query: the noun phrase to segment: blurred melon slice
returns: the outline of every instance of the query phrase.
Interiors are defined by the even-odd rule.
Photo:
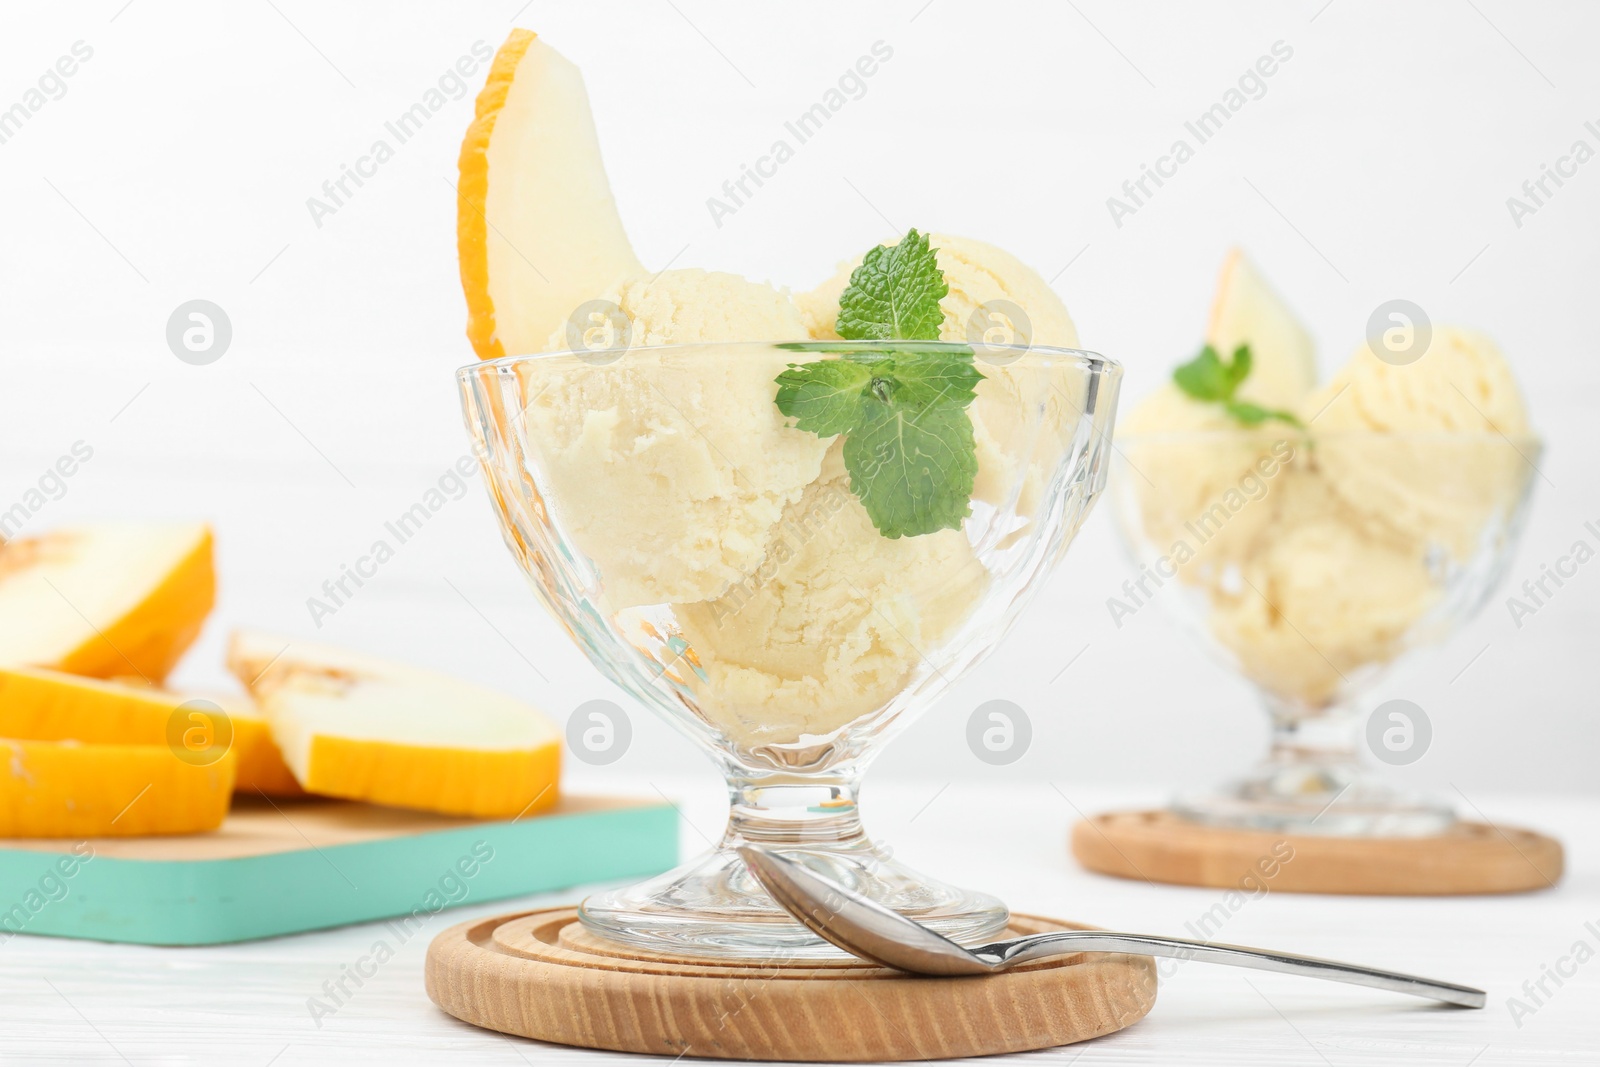
[[[288,766],[272,735],[269,724],[248,694],[229,693],[200,696],[217,704],[230,719],[233,732],[233,745],[237,760],[236,790],[276,797],[298,797],[307,794]]]
[[[198,733],[187,719],[174,729],[174,713],[183,700],[152,689],[75,676],[40,668],[0,667],[0,758],[9,759],[0,773],[0,835],[32,837],[188,833],[217,828],[226,814],[235,779],[236,761],[225,730],[218,732],[216,721],[206,721]]]
[[[1315,346],[1307,331],[1239,248],[1229,251],[1220,273],[1207,330],[1207,340],[1226,359],[1240,345],[1249,344],[1253,358],[1252,372],[1239,389],[1239,398],[1271,408],[1294,410],[1316,384]]]
[[[539,352],[581,304],[602,294],[617,280],[643,271],[630,245],[609,188],[582,78],[576,67],[526,30],[514,29],[497,52],[460,151],[458,195],[458,248],[461,277],[469,313],[468,336],[480,358]]]
[[[158,683],[198,635],[215,597],[211,531],[205,524],[107,523],[59,530],[0,544],[0,663],[39,665],[86,676],[136,675]]]
[[[237,764],[235,790],[275,797],[301,797],[306,793],[288,768],[271,734],[268,724],[248,693],[189,690],[181,692],[146,685],[138,678],[119,677],[108,680],[117,686],[157,698],[150,710],[161,715],[163,725],[177,706],[197,701],[212,705],[225,715]],[[212,714],[201,706],[182,718],[188,737],[204,740],[205,731],[217,729],[216,725],[206,721]],[[91,692],[83,696],[87,704],[95,694]],[[6,719],[4,712],[0,711],[0,724]]]
[[[513,817],[551,807],[557,800],[561,733],[535,708],[493,691],[428,671],[330,647],[251,632],[234,634],[227,657],[230,669],[251,689],[292,772],[309,792],[400,807],[482,817]]]
[[[304,794],[282,761],[265,723],[247,696],[181,693],[147,685],[137,679],[92,679],[41,668],[0,667],[0,737],[135,746],[165,746],[175,758],[202,765],[218,761],[226,753],[237,765],[236,786],[284,796]]]
[[[89,837],[195,833],[216,829],[226,816],[233,787],[234,763],[230,754],[204,767],[179,760],[166,745],[85,744],[77,741],[45,741],[0,739],[0,837]]]
[[[155,688],[116,681],[92,679],[41,668],[0,667],[0,736],[36,740],[72,740],[104,744],[167,745],[170,720],[185,698]],[[230,747],[226,729],[219,738],[214,728],[208,728],[215,746]],[[213,744],[195,745],[194,760],[203,759]]]

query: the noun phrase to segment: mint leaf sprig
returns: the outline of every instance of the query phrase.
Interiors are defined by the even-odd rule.
[[[1255,427],[1270,419],[1280,420],[1296,427],[1304,428],[1300,419],[1291,412],[1263,407],[1254,403],[1235,399],[1238,388],[1248,378],[1253,366],[1253,357],[1248,345],[1237,346],[1230,362],[1224,363],[1213,346],[1208,343],[1194,359],[1176,368],[1173,373],[1173,380],[1180,390],[1196,401],[1219,403],[1229,415],[1244,426]]]
[[[843,458],[852,490],[880,534],[891,539],[959,528],[969,513],[977,466],[973,427],[967,410],[984,375],[975,368],[973,351],[965,345],[942,346],[933,351],[887,344],[880,348],[850,348],[835,359],[790,365],[777,379],[777,406],[798,428],[824,437],[844,435]],[[949,291],[926,236],[912,229],[900,243],[869,250],[841,296],[836,328],[842,339],[856,341],[937,341],[943,315],[938,303]]]
[[[940,302],[948,293],[948,286],[928,237],[912,228],[904,239],[894,246],[877,246],[866,253],[841,295],[836,330],[842,339],[854,340],[938,340],[942,318]]]

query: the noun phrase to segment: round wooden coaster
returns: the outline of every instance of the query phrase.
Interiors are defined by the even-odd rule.
[[[1441,835],[1416,838],[1367,838],[1300,835],[1206,827],[1164,810],[1100,814],[1075,825],[1071,839],[1073,855],[1087,869],[1130,879],[1234,889],[1361,895],[1453,895],[1521,892],[1551,887],[1563,876],[1563,846],[1552,838],[1532,831],[1463,822]]]
[[[836,1061],[936,1059],[1022,1051],[1066,1044],[1116,1031],[1143,1017],[1155,1003],[1156,971],[1151,957],[1091,952],[1024,965],[1003,974],[973,978],[918,978],[850,959],[789,963],[659,955],[606,942],[579,925],[575,907],[508,915],[458,925],[440,934],[430,945],[425,967],[427,995],[444,1011],[476,1026],[561,1044],[639,1053],[736,1059]],[[1010,927],[1017,934],[1082,926],[1015,914]]]

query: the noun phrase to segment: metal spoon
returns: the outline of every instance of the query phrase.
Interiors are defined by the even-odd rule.
[[[772,898],[795,918],[825,940],[858,957],[913,974],[945,976],[996,974],[1022,962],[1087,951],[1119,952],[1184,959],[1325,979],[1423,997],[1467,1008],[1484,1008],[1486,992],[1475,988],[1388,971],[1300,955],[1168,937],[1089,930],[1056,931],[1018,937],[968,949],[787,857],[747,845],[737,850]]]

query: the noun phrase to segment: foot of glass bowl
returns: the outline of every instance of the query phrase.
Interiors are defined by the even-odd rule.
[[[1443,833],[1457,821],[1452,807],[1443,802],[1392,788],[1362,768],[1355,747],[1355,718],[1342,708],[1313,717],[1288,717],[1275,707],[1272,750],[1268,758],[1248,775],[1214,790],[1177,797],[1172,808],[1177,814],[1205,825],[1283,833],[1327,836],[1418,837]]]
[[[732,848],[749,842],[792,857],[957,941],[979,943],[999,937],[1010,918],[1006,905],[992,896],[949,886],[906,867],[870,840],[862,830],[853,790],[841,783],[809,784],[736,783],[729,827],[718,849],[639,885],[596,893],[583,902],[579,916],[586,927],[601,936],[639,949],[726,958],[803,959],[844,957],[844,953],[818,938],[774,904]]]

